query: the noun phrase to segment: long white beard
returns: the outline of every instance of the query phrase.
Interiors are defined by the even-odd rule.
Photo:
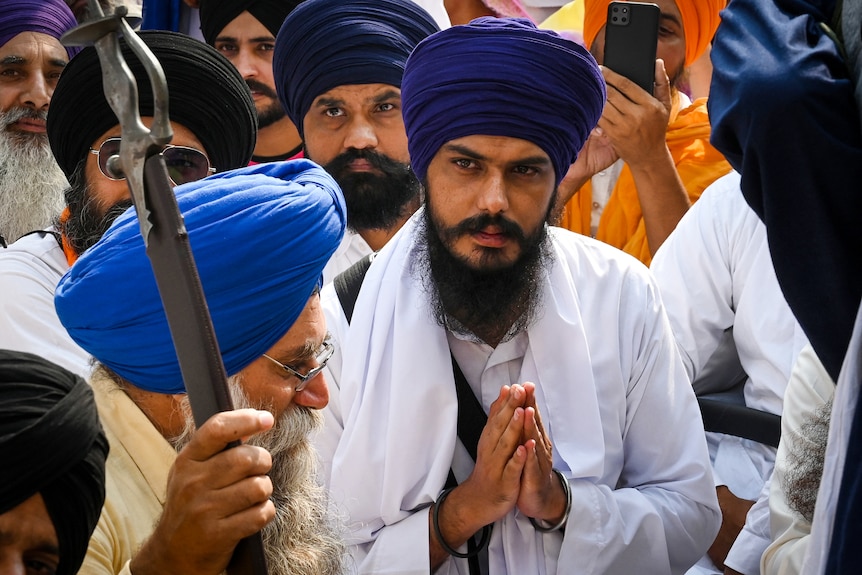
[[[323,424],[323,417],[318,411],[294,405],[277,420],[275,426],[267,432],[251,437],[247,443],[267,449],[271,454],[273,464],[269,474],[273,484],[272,500],[276,508],[276,517],[262,532],[269,575],[338,575],[345,571],[346,548],[343,539],[343,523],[331,507],[327,491],[317,482],[318,456],[308,437]],[[239,376],[229,378],[229,385],[234,407],[264,409],[269,406],[252,405],[241,388]],[[182,434],[171,441],[178,452],[191,439],[195,428],[187,397],[182,400],[186,419],[186,427]]]
[[[65,205],[63,193],[68,184],[65,176],[56,163],[45,135],[31,134],[25,135],[12,132],[6,128],[21,117],[33,116],[33,112],[20,108],[14,108],[5,113],[0,113],[0,233],[10,243],[28,232],[49,227]]]

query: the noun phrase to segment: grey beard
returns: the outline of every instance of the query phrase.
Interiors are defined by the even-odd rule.
[[[8,126],[22,117],[33,116],[32,112],[23,108],[13,108],[5,113],[0,113],[0,234],[10,242],[29,232],[46,228],[55,220],[65,205],[63,192],[69,183],[53,157],[47,137],[43,134],[20,134],[7,130]]]
[[[813,519],[817,496],[822,476],[830,424],[832,405],[831,400],[816,410],[814,414],[801,425],[800,436],[796,436],[790,446],[787,459],[787,471],[784,478],[783,486],[790,508],[810,523]]]
[[[344,529],[340,518],[331,510],[327,491],[317,482],[318,457],[308,438],[310,433],[320,428],[324,421],[320,412],[301,406],[294,405],[281,416],[271,430],[251,437],[247,443],[270,451],[273,464],[269,474],[273,484],[272,500],[276,509],[276,517],[262,532],[268,571],[271,575],[336,575],[345,572],[346,549],[343,539]],[[186,429],[178,436],[170,441],[178,452],[191,440],[195,427],[186,395],[182,403],[186,419]],[[228,379],[234,407],[264,409],[269,407],[252,405],[240,386],[240,375]]]

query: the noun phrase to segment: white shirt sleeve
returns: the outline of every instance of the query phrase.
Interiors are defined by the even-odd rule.
[[[33,353],[57,364],[85,378],[90,374],[90,356],[72,340],[58,318],[54,305],[54,293],[57,283],[68,268],[62,251],[52,235],[41,237],[35,235],[22,238],[6,249],[0,249],[0,348]]]
[[[829,401],[836,388],[811,347],[807,346],[800,354],[791,376],[785,397],[785,407],[782,422],[782,434],[770,489],[769,510],[773,540],[764,553],[761,564],[762,575],[788,575],[802,573],[802,563],[808,547],[811,524],[791,508],[787,501],[784,484],[789,463],[788,456],[794,446],[805,440],[801,430],[804,423],[816,413],[818,409]]]

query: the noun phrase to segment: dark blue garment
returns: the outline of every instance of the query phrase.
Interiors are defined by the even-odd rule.
[[[180,32],[180,19],[182,7],[182,0],[144,0],[142,7],[142,17],[141,30],[164,30]]]
[[[854,84],[839,50],[819,25],[830,21],[835,1],[764,0],[733,0],[723,15],[711,56],[715,69],[709,102],[713,143],[742,175],[742,190],[748,202],[765,222],[777,279],[792,310],[830,375],[837,381],[850,339],[862,292],[862,138],[859,127],[859,110],[854,99]],[[857,405],[849,439],[825,573],[862,573],[862,427],[862,412]],[[860,381],[843,381],[841,385],[860,385]]]
[[[777,278],[789,305],[830,375],[837,380],[862,294],[862,234],[859,227],[862,214],[862,136],[859,129],[859,113],[847,67],[836,46],[817,23],[830,21],[834,1],[777,0],[773,3],[760,0],[733,0],[723,14],[711,55],[715,70],[708,103],[712,129],[711,141],[742,176],[741,187],[747,201],[765,223]]]

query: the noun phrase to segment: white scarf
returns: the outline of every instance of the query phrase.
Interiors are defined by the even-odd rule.
[[[435,500],[446,480],[456,443],[457,400],[446,334],[431,315],[429,297],[416,277],[415,264],[420,256],[417,227],[424,225],[420,210],[380,253],[365,277],[345,343],[341,387],[342,404],[347,408],[344,434],[335,456],[331,488],[335,494],[350,493],[351,499],[346,502],[352,523],[362,526],[353,534],[361,542],[372,541],[380,527],[401,521],[415,510]],[[575,285],[578,269],[571,269],[572,254],[553,241],[554,262],[543,280],[541,317],[528,329],[529,345],[522,365],[521,380],[537,383],[539,409],[554,446],[554,465],[569,477],[598,479],[604,475],[605,452],[597,393]],[[559,535],[543,536],[520,513],[510,513],[495,525],[489,552],[492,573],[553,573],[561,541]],[[576,418],[566,410],[571,406],[580,406]],[[545,550],[552,563],[546,565]]]

